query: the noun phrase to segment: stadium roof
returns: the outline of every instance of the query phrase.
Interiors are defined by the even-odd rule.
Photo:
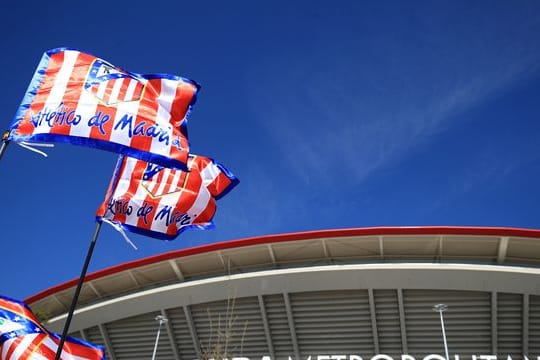
[[[380,227],[321,231],[265,236],[218,243],[170,252],[95,272],[87,277],[71,327],[72,335],[105,345],[110,359],[149,359],[157,329],[156,315],[162,315],[171,320],[166,324],[167,336],[161,340],[158,359],[178,359],[203,357],[227,322],[232,352],[250,357],[304,357],[320,354],[355,354],[366,356],[381,353],[397,356],[408,353],[417,356],[442,351],[439,316],[430,308],[441,301],[450,307],[445,313],[448,339],[452,351],[461,355],[476,354],[527,355],[540,354],[540,231],[528,229],[473,227]],[[78,280],[74,279],[25,299],[33,309],[50,316],[48,328],[60,332]]]

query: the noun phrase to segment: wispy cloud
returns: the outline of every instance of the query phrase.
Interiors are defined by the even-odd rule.
[[[494,43],[486,44],[483,37],[466,45],[482,45],[481,49],[456,48],[455,51],[469,52],[475,58],[470,63],[466,53],[454,58],[445,57],[444,45],[415,54],[421,64],[412,64],[405,55],[403,63],[393,60],[376,63],[364,58],[365,54],[350,54],[350,57],[323,61],[298,54],[287,59],[273,58],[268,63],[256,64],[260,68],[276,62],[289,71],[275,79],[263,78],[265,93],[255,92],[252,100],[255,109],[260,108],[259,119],[294,175],[309,185],[312,180],[337,175],[354,183],[362,181],[378,170],[395,163],[408,156],[416,147],[432,140],[434,136],[461,122],[460,114],[473,107],[494,98],[517,83],[524,81],[539,70],[540,49],[533,39],[522,39],[503,48]],[[388,56],[398,57],[409,49],[398,44],[382,45],[387,51]]]

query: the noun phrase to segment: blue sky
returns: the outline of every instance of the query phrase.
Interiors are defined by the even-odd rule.
[[[131,235],[140,250],[134,251],[115,230],[103,226],[90,267],[90,272],[132,260],[195,245],[260,235],[322,229],[385,226],[455,225],[539,228],[540,220],[540,42],[540,2],[523,0],[518,2],[498,1],[329,1],[127,2],[37,2],[4,2],[0,7],[2,86],[0,100],[7,129],[44,50],[66,46],[86,51],[136,73],[172,73],[196,80],[203,86],[188,124],[191,152],[212,157],[226,165],[242,183],[218,203],[214,230],[185,232],[172,243]],[[116,160],[116,154],[58,143],[46,159],[11,143],[0,163],[2,194],[0,225],[3,231],[0,294],[21,299],[78,276],[95,227],[94,214],[104,195]]]

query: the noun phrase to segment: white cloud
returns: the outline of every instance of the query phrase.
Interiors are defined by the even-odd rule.
[[[460,115],[465,111],[499,95],[539,71],[540,49],[531,39],[528,43],[518,41],[505,49],[484,44],[478,39],[470,44],[483,44],[482,53],[477,49],[470,50],[474,61],[467,63],[467,54],[461,54],[458,59],[446,59],[434,51],[429,59],[414,67],[409,63],[400,64],[396,59],[378,64],[363,60],[355,67],[355,58],[327,60],[322,67],[316,59],[288,57],[289,66],[279,65],[289,70],[278,79],[262,78],[264,93],[254,92],[252,101],[260,121],[282,155],[292,173],[309,186],[312,180],[338,175],[355,183],[364,180],[377,170],[398,162],[410,154],[417,146],[426,144],[437,134],[461,122]],[[269,59],[270,63],[280,63],[284,59]],[[257,67],[271,66],[265,62]],[[403,47],[398,47],[395,52],[403,51]],[[424,52],[415,55],[420,59]],[[287,79],[285,87],[282,79]]]

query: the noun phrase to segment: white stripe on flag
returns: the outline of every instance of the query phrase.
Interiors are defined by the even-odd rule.
[[[43,108],[50,113],[56,111],[63,98],[77,58],[80,53],[76,51],[66,51],[64,54],[64,60],[58,73]],[[50,133],[51,128],[46,121],[42,121],[34,130],[34,134],[40,133]]]
[[[43,355],[39,353],[35,352],[33,352],[31,358],[29,359],[34,360],[50,360],[50,359]]]
[[[117,102],[118,97],[122,84],[125,79],[121,78],[120,79],[116,79],[114,82],[113,88],[109,99],[108,104],[113,104]]]
[[[218,176],[220,174],[220,170],[219,169],[214,163],[210,162],[205,167],[205,168],[200,171],[204,184],[207,186],[213,182]]]
[[[99,99],[103,99],[104,97],[105,92],[109,83],[109,81],[105,81],[101,82],[96,93],[96,95]]]
[[[206,187],[202,182],[201,187],[198,192],[197,197],[194,203],[191,207],[187,212],[190,216],[193,222],[197,216],[201,214],[201,212],[205,210],[210,200],[210,194]]]
[[[35,337],[39,335],[40,334],[27,334],[29,335],[24,335],[22,340],[17,346],[9,359],[10,360],[17,360],[21,357],[31,344]]]
[[[124,162],[125,166],[117,185],[112,197],[116,199],[124,197],[127,192],[130,185],[131,181],[132,174],[138,161],[137,159],[126,157]]]
[[[160,142],[157,137],[153,138],[150,151],[159,155],[168,156],[170,155],[170,141],[172,141],[172,129],[169,125],[171,115],[170,112],[172,104],[175,98],[178,82],[179,81],[167,79],[161,79],[161,92],[157,99],[158,105],[156,121],[161,130],[168,132],[170,140],[168,147],[164,142]]]
[[[86,360],[89,358],[85,357],[82,357],[76,356],[72,354],[67,351],[67,346],[64,346],[62,350],[61,360]],[[48,348],[55,353],[57,353],[56,352],[58,348],[57,344],[49,337],[48,337],[44,340],[43,345],[44,345]]]
[[[73,124],[70,128],[70,135],[73,136],[85,137],[87,138],[90,136],[91,128],[88,124],[88,119],[95,115],[98,104],[97,100],[93,94],[91,94],[89,90],[83,89],[78,103],[75,112],[76,115],[81,117],[82,120],[77,124]]]
[[[136,80],[132,79],[130,79],[129,82],[126,92],[126,93],[123,100],[126,101],[131,101],[133,98],[134,92],[136,88],[138,82]]]
[[[130,102],[120,102],[117,106],[116,114],[114,120],[110,138],[110,141],[113,142],[124,145],[129,146],[132,140],[129,136],[129,131],[127,130],[131,127],[132,132],[136,122],[136,117],[138,110],[140,102],[138,101],[132,101]],[[131,125],[126,125],[122,131],[122,126],[118,126],[118,128],[115,126],[125,117],[132,117]]]
[[[13,339],[6,340],[3,344],[2,346],[1,359],[6,359],[7,353],[12,342],[15,341],[15,338],[11,338]]]
[[[166,206],[172,207],[171,214],[175,211],[180,198],[184,191],[177,191],[179,192],[172,193],[162,197],[159,203],[157,208],[158,212]],[[167,226],[164,220],[165,218],[161,221],[152,221],[151,230],[162,233],[167,233]]]
[[[129,188],[131,175],[137,162],[137,159],[131,158],[126,158],[126,161],[124,161],[125,167],[121,177],[118,181],[118,183],[114,191],[111,195],[110,199],[120,199],[125,195]],[[112,220],[114,216],[107,207],[107,210],[103,216],[105,218]]]
[[[147,189],[146,191],[140,182],[133,197],[130,199],[129,204],[134,208],[132,209],[137,209],[142,206],[142,202],[148,194]],[[139,218],[136,211],[134,211],[129,215],[126,214],[126,219],[125,223],[133,226],[137,226]],[[133,181],[137,181],[140,179],[136,179]]]
[[[171,193],[177,190],[177,188],[181,187],[182,184],[178,184],[179,181],[183,171],[177,170],[174,172],[174,176],[170,185],[167,191],[167,193]]]
[[[163,193],[164,189],[167,184],[167,180],[168,180],[171,174],[171,169],[165,168],[161,170],[162,172],[162,176],[161,180],[157,189],[157,191],[152,191],[160,195]]]

